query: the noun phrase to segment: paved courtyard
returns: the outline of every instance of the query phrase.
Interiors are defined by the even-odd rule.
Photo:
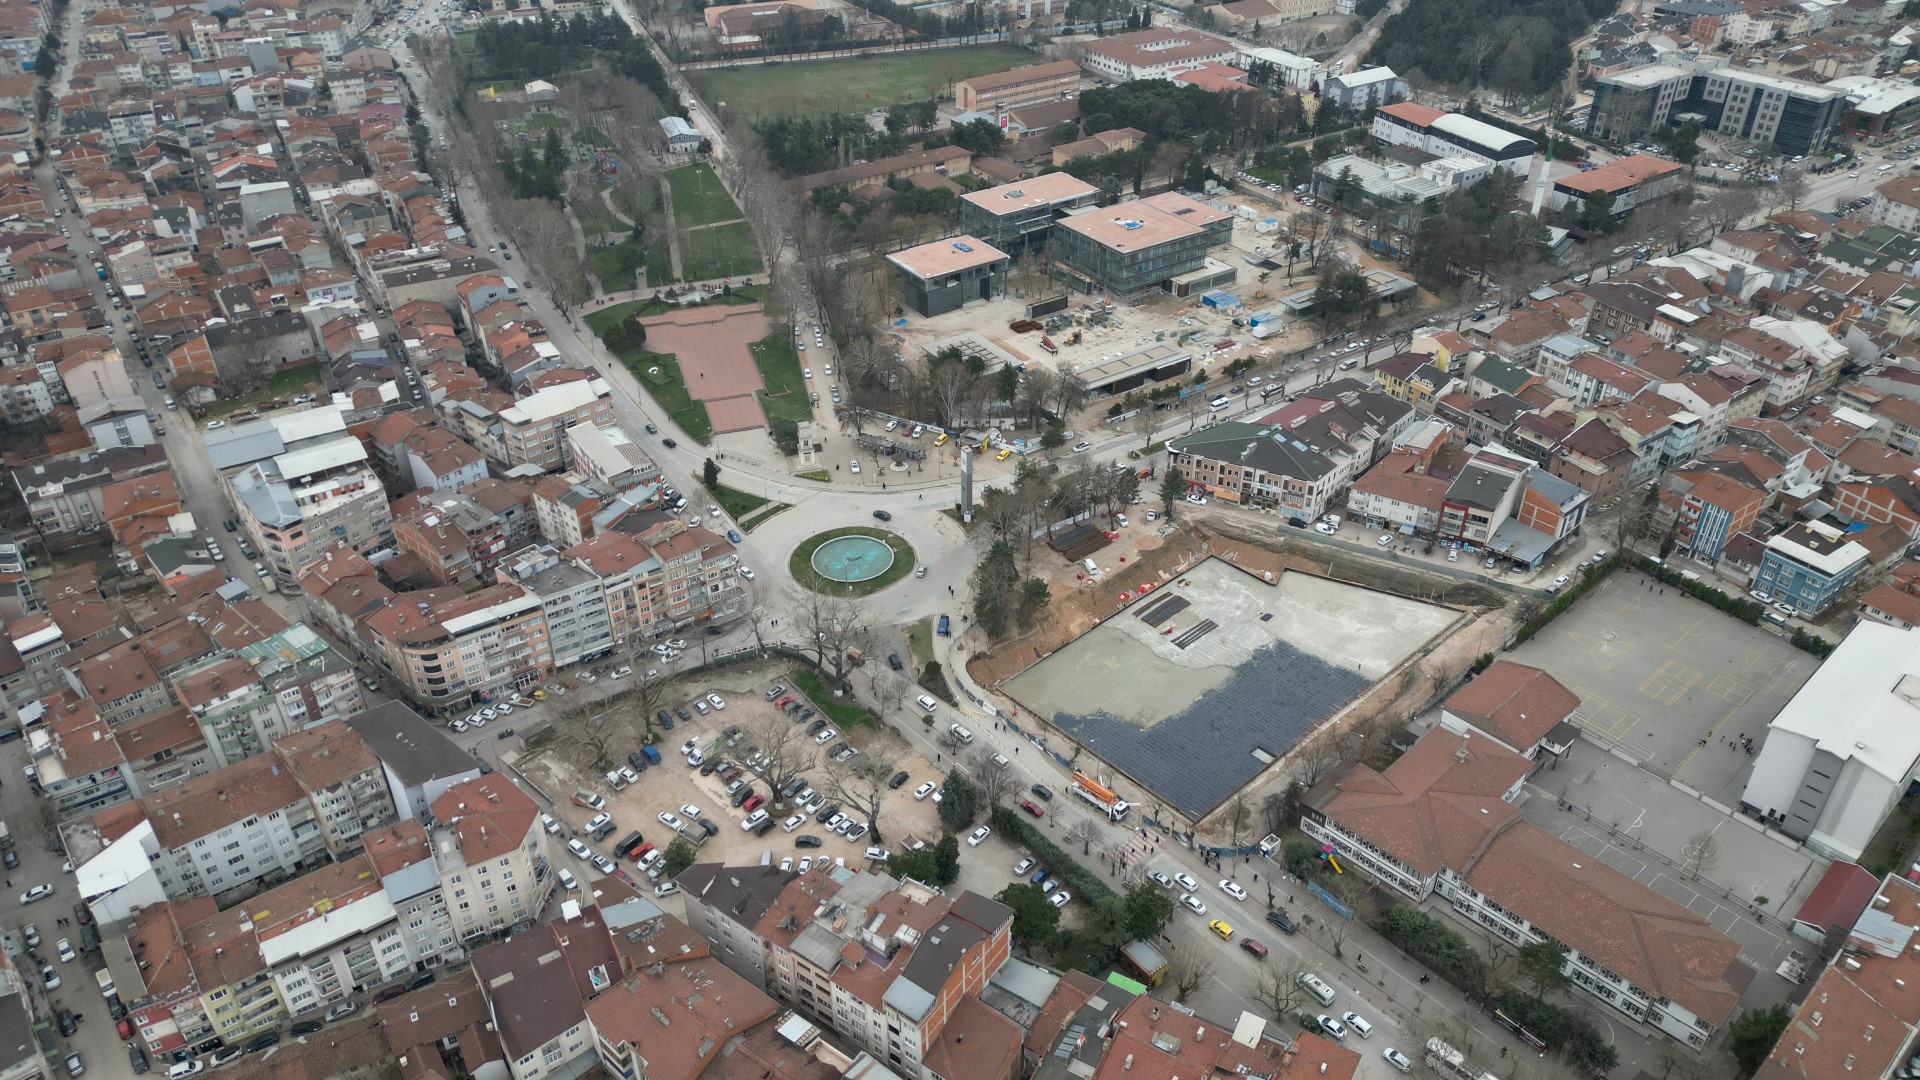
[[[1539,772],[1529,781],[1523,816],[1624,874],[1706,918],[1741,944],[1741,959],[1760,973],[1745,1004],[1768,1005],[1785,999],[1789,984],[1772,973],[1794,950],[1806,951],[1809,943],[1792,936],[1784,924],[1817,883],[1827,863],[1754,828],[1749,821],[1685,793],[1645,769],[1632,766],[1591,743],[1581,740],[1558,770]]]
[[[1756,754],[1771,720],[1810,676],[1819,661],[1765,630],[1747,625],[1675,590],[1649,589],[1639,574],[1618,571],[1510,657],[1553,673],[1583,700],[1575,719],[1589,740],[1726,805],[1737,806],[1753,761],[1739,737],[1752,738]]]
[[[647,347],[656,352],[673,354],[677,360],[689,395],[705,403],[715,433],[766,427],[766,418],[754,393],[766,388],[748,345],[768,335],[770,324],[760,306],[715,306],[676,310],[640,320],[647,330]]]
[[[1005,683],[1005,690],[1028,710],[1047,718],[1091,752],[1155,793],[1161,801],[1190,816],[1201,816],[1461,615],[1451,609],[1293,572],[1270,584],[1219,559],[1209,559],[1141,599]]]

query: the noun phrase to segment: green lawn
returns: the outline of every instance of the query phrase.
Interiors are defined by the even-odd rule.
[[[933,617],[927,617],[910,624],[906,628],[907,643],[912,663],[911,673],[916,677],[934,657],[932,641],[933,631]]]
[[[666,175],[674,197],[677,227],[683,228],[739,219],[742,214],[711,168],[702,162],[671,170]]]
[[[801,543],[790,558],[789,574],[797,583],[820,592],[843,596],[864,596],[873,594],[904,578],[915,568],[915,552],[901,536],[882,529],[866,527],[844,527],[816,534]],[[862,582],[849,584],[828,580],[815,573],[811,562],[814,552],[824,543],[835,538],[849,535],[869,536],[884,541],[893,552],[893,562],[883,574]]]
[[[802,667],[793,669],[792,678],[796,687],[843,732],[854,726],[873,726],[874,718],[868,710],[847,698],[836,698],[826,686],[819,674],[812,668]]]
[[[790,328],[781,324],[775,333],[749,346],[766,388],[761,395],[761,405],[769,421],[791,420],[797,422],[812,420],[812,408],[808,398],[809,383],[802,377],[801,365],[793,348]]]
[[[755,514],[737,523],[743,532],[751,533],[755,529],[778,514],[791,508],[791,504],[775,503]]]
[[[769,503],[769,499],[731,488],[722,483],[712,493],[716,502],[736,523]],[[723,468],[722,477],[726,474]]]
[[[611,140],[602,130],[590,124],[579,126],[572,137],[577,144],[593,147],[609,148],[613,145]]]
[[[947,96],[954,81],[1040,62],[1045,59],[1023,48],[1002,43],[907,53],[869,56],[845,60],[714,69],[687,73],[705,100],[713,104],[728,123],[749,123],[766,117],[828,111],[859,111],[904,102]]]
[[[696,228],[683,232],[681,238],[681,260],[683,273],[691,280],[706,280],[724,277],[737,277],[758,273],[763,268],[760,253],[750,229],[744,222]]]
[[[208,418],[220,417],[274,400],[284,400],[310,390],[317,392],[320,388],[320,367],[317,361],[277,370],[270,378],[266,387],[254,393],[233,398],[224,398],[197,409],[195,414]]]
[[[604,290],[610,293],[635,288],[635,271],[646,262],[646,253],[630,240],[614,246],[589,249],[593,272]]]
[[[653,353],[643,348],[630,348],[617,352],[618,359],[647,389],[663,412],[690,437],[704,445],[710,442],[713,429],[704,404],[691,398],[676,360],[672,355]],[[644,304],[640,301],[631,301],[587,314],[585,319],[597,334],[604,334],[605,330],[619,321],[637,315]]]

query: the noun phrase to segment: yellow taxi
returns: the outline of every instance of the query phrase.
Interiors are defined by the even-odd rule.
[[[544,691],[536,689],[532,693],[533,700],[542,701],[546,700],[547,696]]]
[[[1014,452],[1010,449],[1002,449],[996,456],[996,460],[1003,462],[1009,459]]]
[[[1231,941],[1234,933],[1233,928],[1222,920],[1216,919],[1209,922],[1209,929],[1223,940]]]
[[[934,440],[934,444],[936,447],[945,445],[949,440],[949,435],[943,432]]]

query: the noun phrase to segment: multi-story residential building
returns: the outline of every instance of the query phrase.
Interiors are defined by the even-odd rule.
[[[343,719],[360,711],[365,700],[352,663],[305,624],[297,624],[235,651],[197,663],[171,676],[175,695],[192,713],[223,767],[251,757],[287,735],[326,720]]]
[[[497,572],[502,584],[517,584],[540,599],[553,666],[563,667],[610,652],[615,647],[603,580],[596,571],[574,559],[564,557],[550,545],[541,544],[522,549],[504,559]]]
[[[1311,520],[1320,516],[1330,501],[1379,460],[1420,418],[1412,406],[1353,380],[1339,380],[1310,391],[1253,424],[1235,422],[1217,425],[1170,442],[1171,461],[1182,469],[1190,484],[1241,502],[1272,508],[1285,515]]]
[[[432,802],[432,848],[453,933],[467,943],[533,920],[543,908],[553,885],[538,806],[515,784],[496,775],[467,780],[452,786]]]
[[[1662,500],[1675,516],[1675,545],[1678,552],[1710,565],[1717,563],[1731,540],[1736,536],[1752,531],[1766,502],[1766,492],[1717,472],[1696,469],[1675,472],[1672,486],[1662,496]]]
[[[463,707],[480,693],[503,687],[530,685],[552,669],[541,600],[518,585],[493,585],[467,595],[444,599],[433,593],[403,593],[359,624],[374,657],[415,700],[430,709]]]
[[[1469,547],[1501,555],[1523,565],[1538,566],[1550,552],[1565,542],[1585,522],[1591,497],[1581,486],[1564,481],[1529,463],[1495,450],[1484,450],[1474,456],[1449,485],[1440,507],[1437,537],[1460,542]]]
[[[1904,232],[1920,231],[1920,177],[1902,176],[1888,181],[1875,188],[1867,213],[1868,218],[1875,223]]]
[[[995,901],[967,890],[951,899],[921,884],[878,874],[860,875],[835,887],[815,871],[803,876],[767,869],[696,863],[676,879],[686,897],[687,923],[714,943],[716,957],[747,980],[842,1034],[903,1076],[918,1080],[952,1076],[935,1070],[933,1060],[944,1031],[961,1017],[987,1026],[987,1033],[1018,1041],[1018,1029],[996,1013],[990,1021],[976,1015],[977,997],[1009,957],[1012,911]],[[1017,1052],[995,1066],[960,1075],[1010,1080],[1019,1058]],[[829,913],[858,912],[852,919]]]
[[[1768,539],[1753,585],[1755,591],[1770,593],[1778,603],[1785,603],[1804,615],[1816,615],[1825,611],[1869,564],[1869,550],[1840,529],[1818,521],[1797,523]]]
[[[577,424],[604,426],[615,422],[609,385],[603,379],[593,378],[547,386],[515,402],[513,406],[499,411],[501,464],[508,468],[529,464],[548,470],[564,467],[570,455],[566,429]]]
[[[168,897],[216,896],[275,875],[286,875],[358,852],[363,831],[396,819],[378,764],[359,737],[337,721],[281,741],[258,756],[101,811],[62,830],[84,894],[103,923],[127,916],[134,908]]]
[[[1583,423],[1553,445],[1547,465],[1554,476],[1578,486],[1597,499],[1606,499],[1624,490],[1637,462],[1633,447],[1613,429],[1597,417]]]
[[[147,714],[170,708],[176,703],[137,640],[120,643],[68,668],[67,677],[69,687],[77,694],[88,699],[103,721],[115,727]]]
[[[1800,1001],[1766,1061],[1753,1074],[1756,1080],[1816,1080],[1827,1077],[1891,1077],[1910,1059],[1912,1033],[1920,1027],[1920,1008],[1906,991],[1920,980],[1920,956],[1894,943],[1911,941],[1920,929],[1920,885],[1891,872],[1875,883],[1870,878],[1862,889],[1815,890],[1831,898],[1810,916],[1826,916],[1816,924],[1823,930],[1838,926],[1847,928],[1837,950]],[[1859,867],[1837,862],[1834,867],[1863,875]]]
[[[613,988],[620,973],[618,953],[599,909],[591,906],[475,952],[472,966],[488,999],[493,1027],[503,1047],[512,1080],[542,1080],[583,1075],[596,1064],[598,1047],[586,1011],[587,1001]]]
[[[432,804],[444,793],[459,783],[480,777],[482,763],[447,737],[447,728],[429,721],[401,701],[389,700],[346,719],[347,725],[360,732],[378,757],[399,819],[433,825]]]
[[[1348,496],[1348,515],[1355,519],[1364,521],[1371,527],[1390,528],[1405,534],[1431,536],[1437,531],[1440,511],[1449,483],[1447,479],[1428,473],[1426,462],[1412,450],[1397,448],[1383,460],[1356,480]]]
[[[1566,972],[1580,989],[1690,1047],[1701,1048],[1731,1015],[1749,971],[1738,961],[1738,945],[1702,917],[1618,872],[1521,818],[1513,803],[1534,763],[1489,738],[1435,728],[1382,773],[1363,765],[1309,794],[1300,827],[1312,838],[1338,850],[1350,872],[1358,869],[1418,904],[1437,892],[1460,914],[1515,946],[1550,939],[1566,946]],[[1432,828],[1408,828],[1412,819],[1432,823]]]
[[[635,533],[612,532],[580,543],[562,553],[592,567],[603,579],[610,624],[617,644],[637,634],[653,638],[700,623],[724,621],[738,612],[743,601],[736,550],[731,543],[700,526],[688,528],[671,518]]]
[[[351,436],[344,436],[252,464],[229,479],[239,519],[275,577],[290,583],[334,543],[345,543],[361,552],[392,544],[392,517],[387,497],[369,463],[364,445]]]

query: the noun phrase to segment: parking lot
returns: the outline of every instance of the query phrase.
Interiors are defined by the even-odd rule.
[[[749,863],[769,852],[772,860],[828,859],[860,870],[867,862],[864,853],[874,843],[897,851],[911,836],[929,843],[941,833],[932,801],[914,799],[915,788],[927,781],[941,782],[944,775],[890,732],[863,726],[837,733],[823,744],[807,730],[824,717],[799,718],[811,705],[769,666],[761,678],[748,668],[687,689],[667,705],[686,707],[692,718],[658,734],[661,762],[639,773],[639,781],[614,791],[604,777],[585,778],[549,753],[525,764],[527,774],[555,800],[566,838],[572,838],[597,812],[570,801],[575,789],[602,795],[614,826],[600,842],[581,838],[591,852],[613,857],[613,846],[635,831],[662,851],[678,834],[693,837],[704,832],[682,808],[691,807],[718,827],[697,854],[700,862]],[[790,829],[785,824],[799,809],[790,803],[770,802],[765,806],[775,827],[760,837],[741,828],[747,813],[736,806],[720,767],[703,772],[705,764],[742,763],[758,739],[785,737],[781,750],[788,774],[812,781],[820,776],[826,751],[844,740],[861,753],[853,762],[908,773],[908,779],[883,797],[879,839],[869,832],[854,840],[830,831],[810,814]],[[598,872],[568,855],[556,837],[555,854],[583,882]],[[726,707],[700,715],[689,707],[696,694],[718,693]],[[799,706],[793,714],[777,708],[766,692],[775,683],[790,687],[778,697],[795,697]],[[702,752],[702,767],[689,766],[682,750],[690,741]],[[741,776],[760,796],[770,794],[764,781],[749,770]],[[659,820],[664,811],[682,820],[680,832]],[[802,835],[820,838],[819,847],[800,848],[796,842]],[[615,863],[638,879],[631,860],[615,857]],[[729,747],[724,733],[736,727],[738,740]],[[628,747],[623,743],[613,748],[623,761]]]
[[[1583,700],[1574,719],[1591,742],[1726,805],[1736,805],[1770,721],[1810,676],[1818,661],[1774,634],[1735,619],[1673,589],[1663,591],[1634,572],[1616,571],[1552,624],[1512,654],[1514,660],[1550,671]],[[1754,740],[1750,754],[1743,738]]]

